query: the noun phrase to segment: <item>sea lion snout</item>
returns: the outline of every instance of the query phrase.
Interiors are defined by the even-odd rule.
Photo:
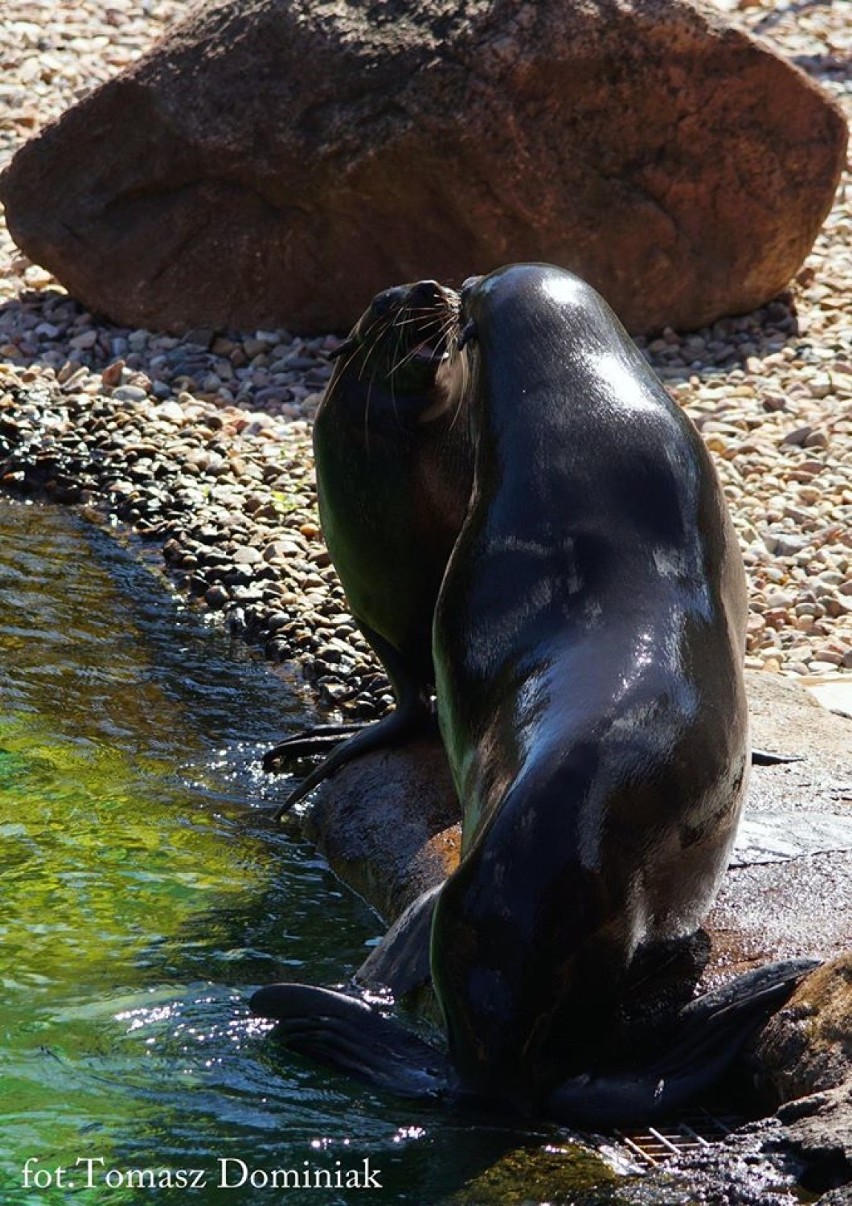
[[[409,306],[437,306],[447,299],[447,290],[436,281],[431,279],[416,282],[409,288]]]

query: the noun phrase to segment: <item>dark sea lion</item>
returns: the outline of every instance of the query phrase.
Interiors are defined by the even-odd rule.
[[[693,934],[707,912],[726,867],[745,795],[749,762],[747,709],[743,677],[747,607],[744,568],[721,488],[701,438],[655,377],[602,298],[570,273],[540,265],[515,265],[470,284],[463,294],[463,319],[475,377],[470,406],[475,445],[474,498],[445,575],[435,619],[434,654],[441,730],[465,815],[461,865],[438,897],[432,932],[432,976],[444,1010],[450,1055],[465,1084],[534,1101],[547,1100],[563,1077],[588,1071],[589,1053],[606,1045],[612,1010],[638,952]]]
[[[657,1118],[714,1081],[754,1025],[785,997],[813,960],[772,965],[682,1008],[663,1057],[648,1052],[633,1062],[611,1042],[632,995],[701,924],[725,870],[744,797],[749,762],[747,710],[743,682],[746,600],[744,571],[723,495],[702,439],[658,382],[604,301],[577,277],[546,265],[515,265],[468,284],[462,292],[462,335],[453,367],[470,373],[468,409],[476,463],[471,502],[444,576],[435,616],[433,649],[440,726],[463,809],[462,862],[406,933],[419,933],[432,905],[431,973],[448,1032],[446,1055],[347,996],[299,985],[272,985],[254,994],[252,1009],[276,1020],[287,1046],[346,1068],[370,1082],[421,1095],[472,1096],[573,1122],[613,1123]]]
[[[281,743],[265,756],[264,767],[272,770],[282,757],[316,753],[353,733],[284,801],[283,811],[351,757],[406,738],[432,719],[430,699],[434,675],[431,656],[432,618],[442,575],[466,511],[473,471],[467,423],[459,408],[462,400],[457,373],[448,378],[442,371],[448,360],[448,334],[454,328],[459,295],[432,280],[388,289],[376,297],[339,350],[337,365],[317,412],[313,434],[320,519],[327,546],[356,622],[386,669],[397,703],[391,715],[366,728],[356,725],[326,726]]]

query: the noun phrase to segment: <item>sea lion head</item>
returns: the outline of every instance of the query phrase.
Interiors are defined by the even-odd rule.
[[[455,291],[431,279],[390,287],[376,295],[347,338],[331,355],[338,361],[335,377],[355,374],[359,380],[380,383],[391,389],[396,397],[422,395],[434,387],[437,374],[449,357],[451,342],[457,333],[459,298]]]

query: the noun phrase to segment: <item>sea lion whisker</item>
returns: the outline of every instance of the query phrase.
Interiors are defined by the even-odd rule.
[[[440,334],[440,340],[444,343],[445,347],[449,347],[451,334],[456,330],[458,323],[458,317],[456,313],[449,313],[445,318],[442,323]]]
[[[362,345],[356,341],[353,341],[353,344],[346,358],[338,361],[336,367],[336,374],[338,378],[345,375],[354,360],[358,355]]]
[[[426,319],[424,318],[437,316],[438,312],[438,306],[433,304],[431,305],[408,305],[401,309],[396,319],[397,327],[403,323],[419,322]]]
[[[360,339],[360,345],[365,353],[365,363],[370,360],[376,348],[385,337],[386,333],[393,323],[393,315],[381,314],[383,315],[370,315],[369,321],[365,323]]]
[[[446,312],[441,308],[433,306],[421,311],[408,309],[400,314],[395,323],[396,327],[404,327],[415,326],[421,329],[425,335],[430,332],[440,328],[445,319]]]
[[[363,359],[358,372],[359,379],[363,380],[366,372],[372,367],[372,362],[375,350],[379,343],[387,331],[388,325],[382,318],[374,320],[372,324],[368,326],[363,336],[360,349],[363,353]],[[375,368],[371,369],[375,376]]]
[[[440,335],[441,327],[437,322],[428,327],[424,328],[422,324],[419,325],[413,343],[409,343],[410,333],[403,331],[399,333],[404,337],[404,346],[409,346],[404,358],[400,363],[404,363],[410,356],[422,348],[436,342]]]
[[[423,341],[416,344],[411,348],[394,363],[390,371],[390,378],[392,383],[395,375],[404,367],[417,356],[418,352],[423,348],[429,346],[428,341]]]
[[[370,430],[369,421],[370,407],[373,389],[375,383],[376,375],[375,370],[369,380],[366,389],[364,404],[364,440],[365,452],[369,454],[370,442]]]
[[[392,369],[389,375],[390,396],[392,408],[397,427],[401,427],[400,417],[397,402],[395,382],[395,374],[396,370]]]
[[[395,323],[396,326],[402,326],[422,323],[430,318],[436,321],[440,321],[441,315],[437,308],[433,306],[428,308],[418,309],[409,308],[405,312],[405,316],[397,319]]]
[[[370,369],[369,358],[369,354],[365,354],[362,359],[357,371],[357,376],[359,380],[364,380],[369,369]]]
[[[394,396],[394,378],[399,369],[405,361],[405,357],[399,358],[404,346],[404,338],[403,334],[399,329],[399,324],[395,323],[393,327],[394,342],[393,345],[393,354],[387,376],[390,387],[392,402],[396,411]]]
[[[431,337],[431,333],[413,345],[408,351],[399,361],[395,362],[390,371],[392,377],[403,367],[425,349],[433,352],[434,350],[432,346],[435,341]],[[434,325],[435,329],[434,333],[440,335],[440,323],[436,321]]]
[[[400,324],[395,324],[395,332],[397,336],[394,348],[394,359],[388,371],[388,376],[391,386],[391,390],[393,394],[394,379],[399,370],[415,357],[422,347],[428,345],[428,339],[416,343],[403,354],[402,350],[406,346],[405,333],[399,330]]]
[[[448,428],[450,432],[454,431],[456,425],[466,405],[468,397],[471,376],[467,362],[463,361],[457,369],[460,379],[452,415]]]

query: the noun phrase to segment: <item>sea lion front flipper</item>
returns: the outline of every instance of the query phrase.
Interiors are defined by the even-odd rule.
[[[751,761],[753,765],[758,765],[765,766],[798,762],[804,760],[804,755],[787,755],[774,753],[760,749],[753,748],[751,752]]]
[[[298,785],[283,802],[273,817],[277,820],[295,804],[335,771],[356,757],[380,748],[402,744],[419,732],[437,726],[433,715],[420,706],[412,707],[400,705],[394,711],[380,720],[361,729],[335,747],[325,760]]]
[[[249,1003],[253,1013],[277,1021],[276,1035],[288,1049],[342,1069],[366,1083],[410,1097],[435,1099],[449,1089],[450,1075],[447,1057],[440,1051],[360,1000],[332,990],[299,984],[273,984],[255,991]]]
[[[335,771],[356,757],[380,748],[403,744],[421,733],[436,729],[437,723],[422,685],[409,671],[400,652],[361,622],[362,631],[382,662],[388,674],[397,702],[395,709],[377,722],[361,727],[332,751],[285,799],[275,814],[276,820]],[[276,752],[272,750],[264,759],[264,769],[273,769],[266,761]]]
[[[397,919],[355,975],[356,982],[371,987],[383,986],[391,990],[395,999],[399,1000],[416,989],[428,984],[431,978],[430,957],[430,936],[435,903],[443,884],[439,884],[425,892],[408,906]]]
[[[286,759],[291,759],[315,756],[342,743],[347,738],[363,730],[365,726],[356,722],[348,723],[321,725],[313,727],[303,732],[284,739],[263,755],[262,764],[264,771],[275,774],[278,763]]]
[[[776,962],[743,975],[722,986],[695,999],[681,1011],[671,1046],[661,1059],[627,1073],[585,1075],[569,1079],[550,1096],[547,1113],[567,1125],[606,1126],[646,1123],[672,1114],[718,1081],[756,1029],[785,1001],[801,979],[819,965],[820,960],[803,958]]]

